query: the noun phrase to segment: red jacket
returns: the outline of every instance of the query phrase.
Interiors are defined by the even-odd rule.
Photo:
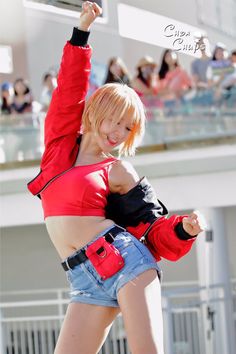
[[[82,47],[74,46],[67,42],[64,48],[58,79],[58,87],[54,90],[52,99],[45,121],[45,150],[41,161],[40,172],[33,180],[28,183],[28,188],[33,195],[39,195],[42,190],[57,176],[73,166],[77,157],[79,147],[77,140],[81,126],[81,119],[84,107],[85,99],[88,88],[91,65],[90,61],[92,50],[90,46]]]

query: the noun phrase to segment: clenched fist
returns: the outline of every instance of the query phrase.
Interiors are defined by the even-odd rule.
[[[83,31],[88,31],[90,28],[90,26],[99,15],[101,15],[102,11],[102,10],[96,3],[88,1],[87,1],[83,3],[82,7],[82,11],[80,15],[79,25],[79,29]]]
[[[182,220],[183,226],[183,228],[189,235],[194,236],[198,235],[200,232],[206,230],[206,223],[205,219],[202,214],[198,211],[194,211],[194,212],[190,214],[190,215]]]

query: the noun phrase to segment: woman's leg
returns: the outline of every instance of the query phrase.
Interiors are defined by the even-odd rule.
[[[133,280],[129,282],[118,291],[118,301],[123,317],[128,340],[132,354],[163,354],[163,328],[162,317],[161,300],[160,285],[156,270],[152,269],[146,271]]]
[[[69,304],[56,346],[54,354],[96,354],[99,350],[104,342],[114,319],[119,312],[119,308],[107,307],[87,304],[79,303],[73,303]]]

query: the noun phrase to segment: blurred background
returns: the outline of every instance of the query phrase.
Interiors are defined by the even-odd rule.
[[[162,300],[165,334],[165,354],[232,354],[236,353],[236,261],[235,256],[236,202],[236,2],[232,0],[199,0],[163,1],[101,0],[96,2],[103,7],[103,14],[93,25],[89,42],[93,48],[92,69],[88,96],[105,82],[122,82],[134,88],[144,103],[147,115],[146,134],[135,157],[129,158],[141,176],[146,175],[156,190],[158,198],[166,204],[171,213],[185,214],[197,209],[203,213],[207,220],[207,230],[199,236],[190,253],[176,263],[163,260],[159,263],[163,271]],[[71,36],[73,26],[77,26],[79,14],[83,0],[2,0],[0,6],[0,195],[0,354],[52,354],[68,301],[68,285],[58,257],[49,239],[44,223],[40,200],[31,196],[27,189],[27,184],[39,171],[40,159],[44,149],[44,121],[53,90],[57,84],[57,77],[63,46]],[[129,354],[122,320],[119,315],[100,354]]]

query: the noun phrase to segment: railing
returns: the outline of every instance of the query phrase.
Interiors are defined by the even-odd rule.
[[[7,163],[36,160],[40,159],[43,151],[43,139],[44,123],[45,113],[36,113],[38,114],[26,113],[28,114],[16,115],[13,114],[9,115],[0,115],[0,163]]]
[[[140,151],[157,147],[165,149],[171,148],[174,144],[182,144],[181,147],[188,148],[188,144],[201,141],[207,143],[218,143],[223,139],[231,139],[236,140],[236,107],[199,106],[187,104],[183,104],[167,110],[159,107],[155,107],[154,102],[147,103],[147,113],[148,119],[146,127],[146,133],[142,143]],[[0,134],[0,165],[22,165],[22,161],[26,164],[38,163],[44,149],[43,142],[44,121],[45,113],[29,114],[0,116],[0,123],[1,127]]]
[[[224,309],[225,301],[224,288],[219,285],[207,289],[195,286],[168,288],[164,286],[162,302],[163,308],[165,343],[165,353],[168,354],[227,354],[224,350],[223,346],[224,324],[226,319]],[[68,301],[67,294],[68,289],[53,289],[48,291],[10,292],[1,294],[0,313],[0,340],[2,336],[2,343],[0,348],[1,354],[52,354],[59,332]],[[128,354],[129,351],[123,324],[122,317],[118,316],[113,325],[108,337],[99,354]],[[206,316],[209,310],[214,310],[215,315],[213,327],[212,323],[213,319]],[[218,343],[217,336],[221,337]],[[236,311],[234,307],[234,316]]]
[[[0,346],[1,354],[52,354],[54,349],[68,302],[68,289],[53,289],[48,291],[22,292],[13,292],[2,294],[2,299],[9,300],[0,304],[0,310],[2,315],[0,322],[2,333],[2,349]],[[119,354],[128,354],[128,347],[123,326],[122,316],[118,316],[104,345],[99,354]],[[13,301],[20,296],[23,299],[30,297],[32,300]]]

